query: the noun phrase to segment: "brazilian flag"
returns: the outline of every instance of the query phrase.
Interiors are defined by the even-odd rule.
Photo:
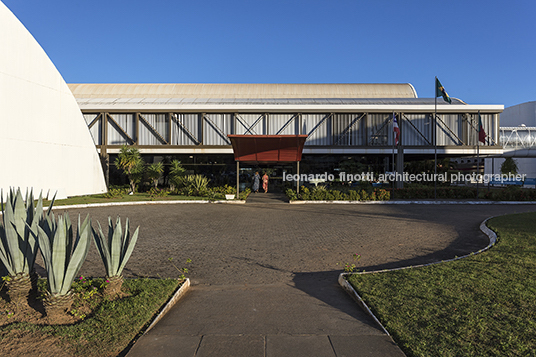
[[[447,103],[451,104],[451,99],[440,82],[437,77],[435,78],[436,84],[436,97],[443,97],[444,101],[449,102]]]

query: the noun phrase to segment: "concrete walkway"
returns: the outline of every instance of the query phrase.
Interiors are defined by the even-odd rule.
[[[478,229],[481,221],[490,216],[536,210],[534,205],[513,206],[425,205],[301,205],[253,203],[249,201],[242,205],[193,204],[111,207],[70,210],[71,218],[77,213],[90,214],[93,219],[104,223],[108,215],[129,217],[133,226],[140,225],[140,239],[124,273],[130,276],[149,276],[174,277],[180,275],[169,262],[170,257],[177,265],[189,258],[194,262],[189,266],[192,289],[153,329],[135,343],[127,356],[309,356],[404,356],[396,346],[336,283],[341,269],[339,262],[349,262],[353,253],[362,254],[358,267],[368,270],[411,265],[452,258],[485,247],[489,241]],[[104,272],[96,252],[92,248],[81,273],[88,276],[103,276]]]

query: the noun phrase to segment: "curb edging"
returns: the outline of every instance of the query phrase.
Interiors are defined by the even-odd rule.
[[[190,279],[186,278],[181,286],[175,293],[160,312],[155,318],[143,334],[144,335],[154,327],[165,315],[178,301],[180,299],[186,294],[190,287]]]
[[[390,336],[389,332],[385,328],[383,325],[374,314],[360,296],[346,279],[344,276],[345,273],[341,273],[338,278],[338,282],[341,286],[366,313],[373,318],[373,319],[379,326],[384,333]]]
[[[143,201],[121,202],[97,203],[79,204],[73,205],[53,206],[52,210],[69,209],[85,208],[102,207],[123,206],[140,205],[155,205],[162,204],[166,205],[177,204],[207,204],[211,203],[220,204],[244,204],[247,202],[244,200],[219,200],[215,201],[203,200],[178,200],[168,201],[163,200],[159,201]]]
[[[418,200],[398,201],[394,200],[382,201],[347,201],[325,200],[291,200],[289,204],[356,204],[367,205],[371,204],[400,205],[414,204],[441,205],[461,205],[465,204],[470,205],[522,205],[524,204],[529,205],[536,204],[536,201],[465,201],[456,201],[450,200],[442,201],[424,200],[420,201]]]

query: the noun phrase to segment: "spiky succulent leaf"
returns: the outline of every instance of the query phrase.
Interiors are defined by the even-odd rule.
[[[26,225],[22,222],[26,222],[27,214],[25,204],[21,192],[19,188],[14,199],[13,206],[14,221],[12,223],[19,237],[25,237]]]
[[[129,220],[130,219],[126,218],[125,227],[125,231],[124,235],[122,239],[121,252],[121,256],[124,257],[129,246],[130,241]]]
[[[53,221],[48,219],[46,225],[49,230],[49,234],[44,228],[39,227],[39,241],[43,258],[48,275],[48,289],[50,294],[57,295],[65,295],[69,293],[75,276],[80,269],[87,255],[89,249],[91,224],[88,215],[81,225],[79,216],[77,234],[73,242],[73,234],[72,227],[68,214],[64,216],[58,216],[57,224]]]
[[[57,291],[56,284],[56,280],[51,278],[53,275],[52,254],[51,241],[49,237],[51,237],[42,227],[38,227],[38,237],[41,254],[44,262],[48,277],[47,281],[48,285],[48,289],[50,292]]]
[[[98,232],[93,229],[93,235],[96,246],[98,251],[105,266],[106,271],[108,276],[108,274],[111,270],[111,262],[107,239],[102,230],[101,224],[97,221],[98,227]]]
[[[42,216],[42,199],[40,194],[37,206],[34,208],[34,201],[33,192],[31,189],[30,192],[26,194],[27,210],[24,235],[27,242],[26,247],[24,254],[29,259],[25,259],[25,263],[29,272],[32,272],[34,268],[35,258],[37,254],[38,246],[38,240],[36,239],[38,223]]]
[[[6,268],[9,275],[11,276],[15,275],[15,271],[12,268],[11,259],[11,255],[10,255],[8,250],[3,248],[8,246],[7,241],[3,227],[0,227],[0,259],[2,263]]]
[[[65,213],[65,221],[67,233],[67,237],[68,237],[66,244],[66,257],[64,269],[67,270],[68,265],[70,256],[73,251],[73,244],[75,244],[75,242],[73,239],[73,231],[71,221],[68,215],[68,213]],[[79,226],[79,221],[78,223],[78,228]]]
[[[47,215],[50,215],[52,212],[52,208],[55,201],[56,196],[57,192],[56,192],[53,197],[50,203],[49,207],[47,211]]]
[[[16,272],[23,272],[22,255],[20,251],[19,242],[19,237],[14,223],[16,219],[13,204],[14,203],[10,196],[8,198],[3,216],[4,220],[4,226],[7,244],[7,251],[9,252],[11,269]]]
[[[90,241],[90,221],[88,215],[81,226],[80,223],[80,215],[78,219],[77,234],[74,243],[74,248],[70,257],[69,262],[66,268],[63,281],[62,287],[60,291],[61,295],[67,294],[71,288],[74,279],[86,258],[89,249]]]
[[[73,238],[68,236],[68,229],[66,225],[66,220],[64,216],[58,216],[57,230],[54,232],[53,241],[51,242],[52,254],[52,265],[53,271],[52,271],[53,278],[56,282],[56,288],[59,290],[63,282],[64,278],[66,262],[68,240]],[[48,270],[49,280],[51,272]],[[51,291],[51,293],[60,293],[58,292]]]
[[[123,236],[122,233],[122,229],[120,219],[118,216],[116,223],[115,230],[114,228],[113,234],[110,241],[110,251],[112,270],[113,275],[111,276],[117,275],[118,270],[121,262],[122,256],[122,248],[121,250]]]
[[[120,275],[122,272],[124,268],[132,253],[138,238],[139,232],[139,227],[137,227],[132,237],[129,241],[128,244],[125,244],[126,248],[125,252],[123,256],[121,264],[118,271],[116,275]],[[128,229],[127,232],[128,234]]]

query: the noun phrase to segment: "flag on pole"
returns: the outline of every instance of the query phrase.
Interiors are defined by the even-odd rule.
[[[396,116],[393,112],[393,129],[395,136],[395,145],[398,145],[399,141],[400,134],[400,130],[397,121]]]
[[[451,99],[440,82],[437,77],[435,78],[436,82],[436,97],[443,97],[443,100],[451,104]]]
[[[481,119],[480,112],[478,114],[479,122],[478,133],[479,137],[479,141],[483,143],[485,143],[485,139],[487,135],[484,130],[483,127]]]

